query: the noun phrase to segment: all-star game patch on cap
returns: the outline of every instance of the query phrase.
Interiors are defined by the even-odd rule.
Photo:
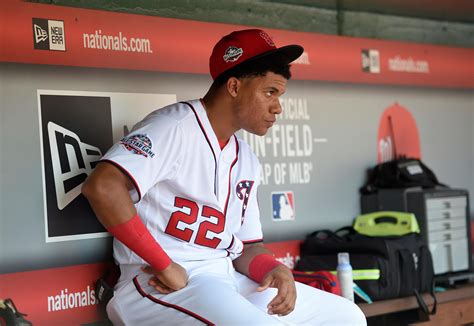
[[[233,32],[225,36],[215,45],[209,60],[210,73],[214,81],[222,73],[244,62],[265,57],[269,60],[279,60],[286,64],[290,63],[298,58],[304,51],[303,47],[299,45],[289,45],[277,48],[270,36],[264,31],[259,29],[248,29]]]

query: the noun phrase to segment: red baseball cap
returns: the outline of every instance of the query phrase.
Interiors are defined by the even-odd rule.
[[[210,73],[213,79],[215,79],[224,72],[242,63],[259,58],[268,57],[268,60],[279,60],[286,64],[290,63],[299,57],[304,51],[303,47],[299,45],[289,45],[277,48],[270,36],[264,31],[259,29],[246,29],[248,30],[235,31],[225,36],[215,45],[209,60]]]

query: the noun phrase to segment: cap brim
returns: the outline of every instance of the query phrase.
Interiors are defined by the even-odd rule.
[[[239,64],[247,63],[264,58],[280,62],[284,64],[288,64],[292,62],[300,57],[304,50],[303,46],[297,45],[287,45],[258,55],[246,60]]]
[[[289,64],[300,57],[304,51],[303,47],[299,45],[289,45],[278,48],[265,52],[243,61],[236,65],[222,72],[214,78],[214,80],[223,75],[232,71],[236,68],[248,64],[252,64],[253,62],[262,60],[262,59],[275,62],[282,64]]]

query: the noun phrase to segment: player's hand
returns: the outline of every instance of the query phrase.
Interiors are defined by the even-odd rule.
[[[161,271],[157,271],[152,268],[153,267],[147,266],[141,269],[148,274],[153,275],[149,280],[148,284],[152,286],[159,292],[163,294],[168,294],[179,290],[183,288],[187,285],[188,280],[188,276],[186,270],[181,266],[175,262],[171,262],[171,264],[165,269]]]
[[[290,270],[285,265],[279,265],[267,274],[257,289],[260,292],[270,287],[276,288],[278,289],[278,293],[268,305],[268,314],[276,314],[280,316],[286,316],[294,310],[296,299],[296,290],[294,278]]]

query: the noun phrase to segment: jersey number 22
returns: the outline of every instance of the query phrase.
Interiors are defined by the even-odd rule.
[[[166,233],[179,239],[190,242],[192,236],[195,231],[196,230],[190,227],[198,220],[199,208],[198,204],[193,201],[176,196],[174,205],[178,208],[185,208],[189,209],[189,214],[182,211],[177,211],[173,212],[165,230]],[[212,223],[211,221],[207,220],[201,222],[197,230],[197,234],[194,242],[199,245],[216,249],[222,240],[216,237],[208,238],[206,233],[209,231],[219,234],[224,231],[225,223],[225,217],[223,213],[218,210],[208,206],[203,206],[201,216],[207,218],[215,217],[217,219],[217,223]],[[188,226],[180,230],[178,226],[179,221],[187,225]]]

